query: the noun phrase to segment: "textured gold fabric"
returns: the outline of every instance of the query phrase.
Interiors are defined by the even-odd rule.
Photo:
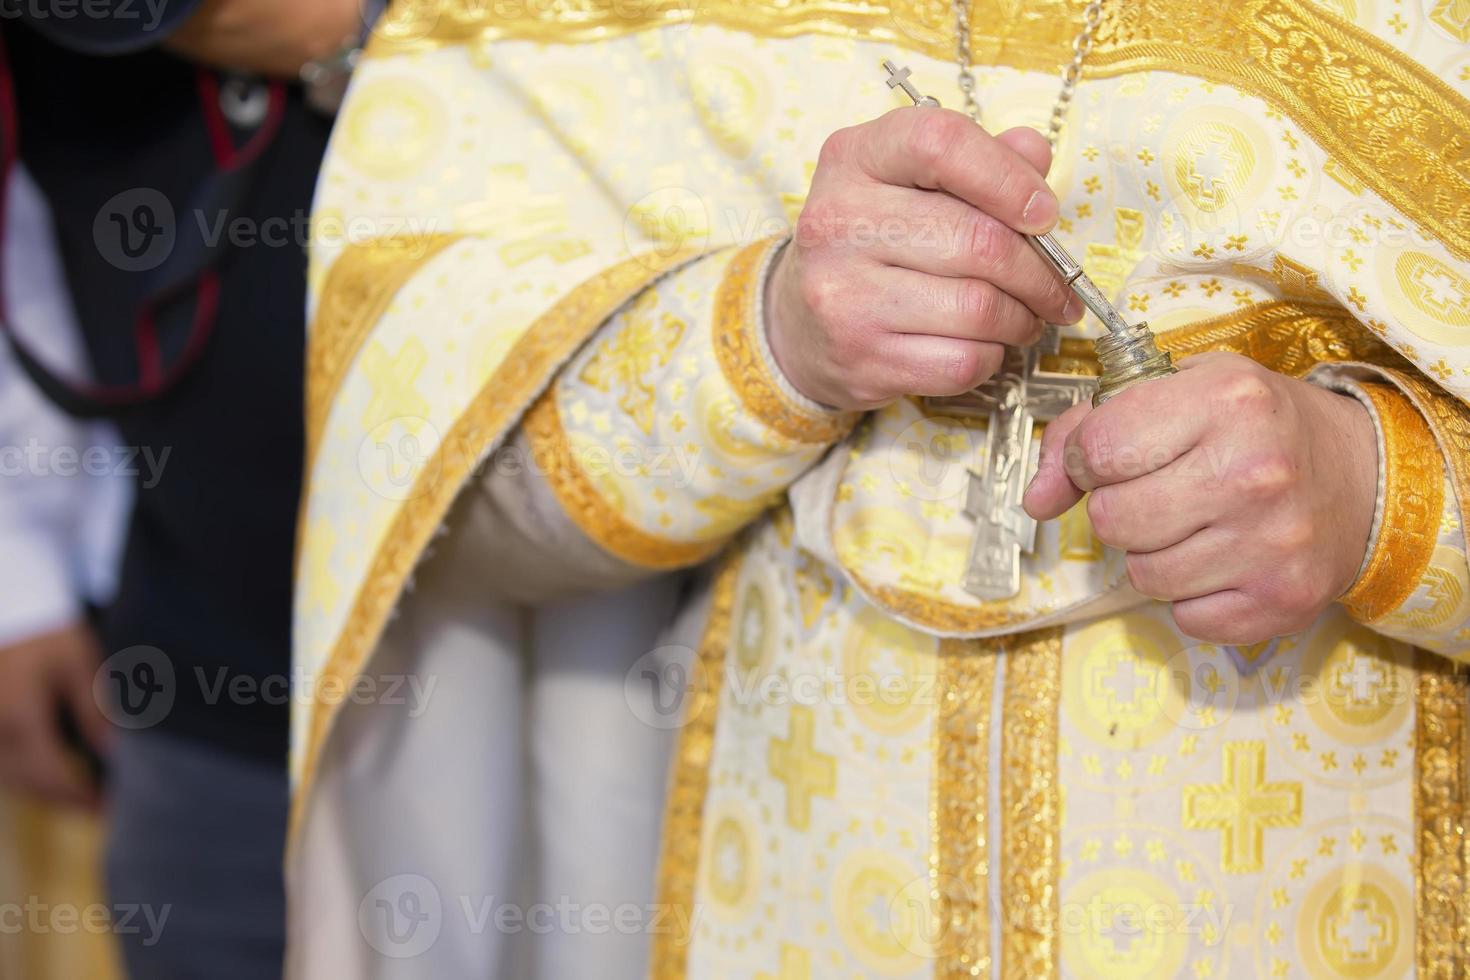
[[[1383,512],[1374,550],[1354,587],[1339,601],[1357,618],[1370,623],[1403,605],[1417,588],[1432,559],[1438,540],[1444,505],[1445,466],[1428,424],[1409,400],[1388,385],[1368,385],[1363,388],[1376,410],[1383,436],[1384,467]]]

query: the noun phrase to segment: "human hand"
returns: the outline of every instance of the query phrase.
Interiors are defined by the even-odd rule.
[[[50,802],[86,807],[98,804],[98,791],[66,746],[61,727],[62,710],[69,710],[87,744],[100,754],[104,751],[111,731],[93,696],[93,679],[101,659],[93,632],[83,624],[77,624],[0,649],[0,786]]]
[[[1088,514],[1098,539],[1125,552],[1129,579],[1140,594],[1172,603],[1175,622],[1185,634],[1211,643],[1248,644],[1303,630],[1354,583],[1365,554],[1377,504],[1377,435],[1367,410],[1356,400],[1271,371],[1240,355],[1213,352],[1182,361],[1179,374],[1128,389],[1101,407],[1077,406],[1048,426],[1043,439],[1039,472],[1023,498],[1026,511],[1040,521],[1061,515],[1089,491]]]
[[[358,0],[206,0],[164,45],[187,59],[217,68],[295,80],[306,63],[333,54],[361,34],[365,26]]]
[[[774,358],[798,392],[834,408],[868,410],[907,395],[943,396],[963,393],[993,374],[1003,358],[1003,345],[1026,345],[1036,341],[1045,322],[1070,323],[1080,320],[1084,308],[1018,232],[1043,233],[1055,225],[1059,204],[1044,179],[1052,154],[1043,136],[1023,127],[993,137],[957,111],[903,107],[870,122],[834,133],[824,145],[792,243],[784,250],[767,282],[767,329]]]

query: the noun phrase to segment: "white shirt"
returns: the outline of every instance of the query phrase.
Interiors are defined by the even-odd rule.
[[[50,404],[17,364],[9,344],[0,338],[0,647],[77,620],[85,602],[105,602],[112,595],[132,497],[132,484],[125,474],[129,453],[111,424],[76,422]],[[10,181],[5,219],[3,276],[6,314],[16,334],[53,370],[84,377],[87,365],[56,245],[48,205],[29,175],[17,165]]]

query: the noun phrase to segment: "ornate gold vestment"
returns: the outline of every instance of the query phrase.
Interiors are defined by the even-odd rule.
[[[1014,601],[981,603],[959,588],[970,529],[963,512],[963,474],[984,449],[978,425],[908,399],[856,419],[805,402],[774,369],[759,326],[762,274],[801,204],[824,137],[902,102],[882,84],[879,59],[904,51],[924,89],[955,105],[949,3],[918,0],[730,0],[492,4],[428,0],[401,5],[380,28],[336,131],[315,209],[306,494],[296,620],[297,666],[313,692],[340,689],[365,669],[429,542],[469,483],[530,503],[495,511],[507,562],[535,553],[537,569],[489,591],[527,600],[715,560],[668,809],[661,902],[700,909],[692,937],[654,937],[657,977],[981,976],[1170,977],[1458,977],[1470,972],[1470,737],[1466,729],[1470,591],[1463,507],[1470,481],[1470,6],[1458,0],[1246,0],[1208,5],[1162,0],[1110,3],[1050,179],[1063,203],[1059,236],[1121,307],[1148,319],[1175,357],[1224,348],[1357,396],[1371,408],[1381,438],[1381,502],[1372,553],[1359,584],[1307,632],[1247,649],[1198,644],[1177,632],[1166,607],[1130,592],[1121,558],[1095,541],[1081,508],[1043,527]],[[988,129],[1044,124],[1084,0],[979,0],[973,5],[978,84]],[[324,694],[294,719],[295,826],[346,816],[313,807],[343,703]],[[295,878],[319,873],[299,846],[289,858]],[[534,462],[513,472],[495,463],[508,451]]]

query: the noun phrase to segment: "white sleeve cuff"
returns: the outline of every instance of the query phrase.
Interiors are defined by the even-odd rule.
[[[6,598],[0,605],[0,646],[5,646],[63,627],[81,618],[81,608],[76,596],[65,548],[57,541],[43,534],[22,530],[10,529],[0,533],[0,550],[5,560],[0,566],[0,594]]]

